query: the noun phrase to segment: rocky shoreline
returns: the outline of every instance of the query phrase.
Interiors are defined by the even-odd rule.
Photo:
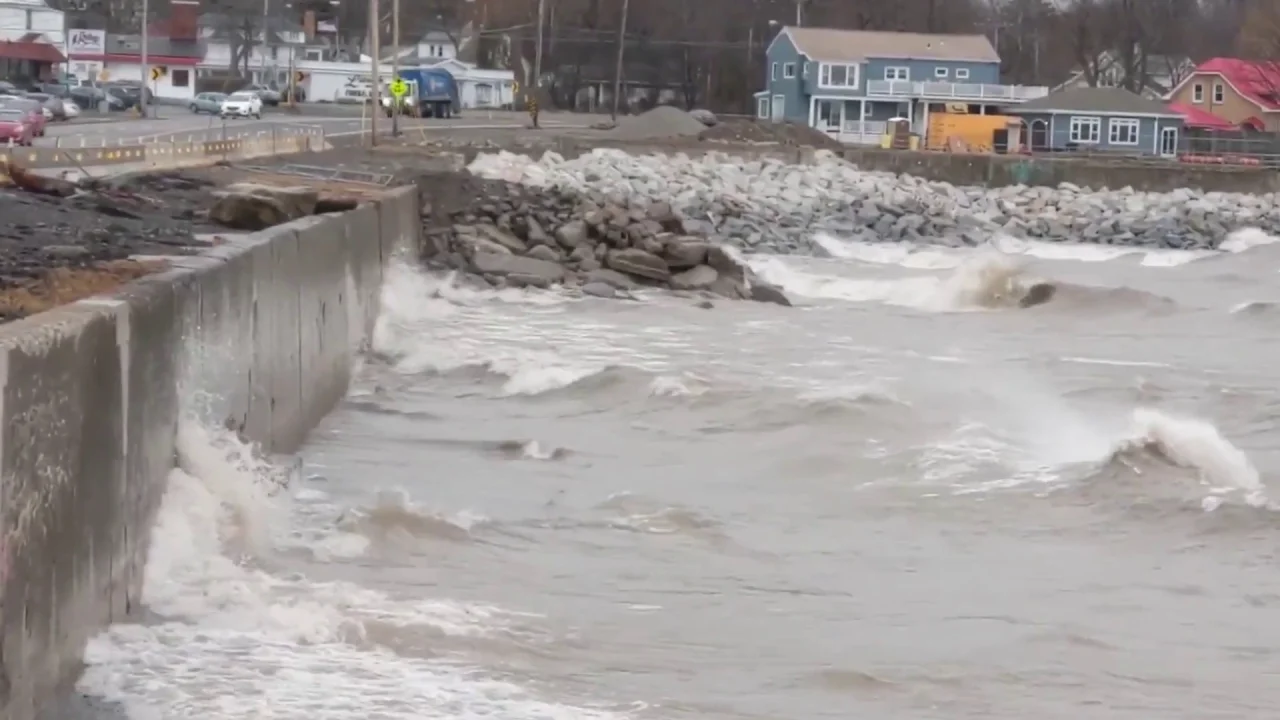
[[[762,281],[729,249],[709,238],[700,224],[687,220],[668,203],[620,194],[563,188],[549,189],[452,173],[433,182],[448,189],[446,197],[437,196],[425,209],[423,260],[429,269],[458,271],[481,278],[495,288],[548,288],[560,286],[600,298],[627,298],[634,289],[661,288],[692,297],[754,300],[789,306],[790,302],[780,289]]]
[[[1129,189],[1093,191],[1065,183],[1056,188],[1014,186],[1003,188],[965,187],[904,175],[864,171],[826,151],[817,150],[813,163],[799,165],[772,158],[744,159],[714,152],[695,158],[679,153],[664,155],[631,155],[619,150],[599,149],[569,161],[551,151],[537,158],[503,152],[480,155],[467,168],[477,176],[558,192],[584,192],[624,198],[633,205],[667,202],[686,221],[685,232],[719,239],[746,251],[785,254],[824,255],[813,237],[818,230],[868,242],[931,243],[954,247],[979,246],[1001,236],[1040,241],[1101,244],[1161,249],[1214,250],[1234,231],[1248,227],[1280,235],[1280,199],[1275,195],[1212,193],[1183,189],[1168,193],[1139,192]]]

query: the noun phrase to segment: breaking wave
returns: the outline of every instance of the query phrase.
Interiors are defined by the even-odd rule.
[[[760,276],[799,297],[863,303],[875,302],[933,312],[955,312],[1029,308],[1048,304],[1052,305],[1117,310],[1168,308],[1175,306],[1172,300],[1129,288],[1099,288],[1053,281],[1030,274],[1014,259],[1001,254],[985,253],[970,256],[944,274],[885,279],[861,279],[808,272],[794,268],[785,259],[774,257],[751,258],[752,267]]]
[[[1095,263],[1138,258],[1140,265],[1155,268],[1176,267],[1199,260],[1244,252],[1278,243],[1280,239],[1257,228],[1242,228],[1228,234],[1216,250],[1155,249],[1142,247],[1103,245],[1079,242],[1054,242],[1029,240],[1003,235],[993,236],[986,245],[978,248],[951,248],[936,244],[884,243],[846,240],[828,233],[816,233],[813,240],[829,257],[875,265],[889,265],[918,270],[940,270],[960,267],[975,250],[992,250],[1009,256],[1022,256],[1044,260]]]
[[[131,717],[270,717],[293,720],[321,717],[342,720],[371,717],[410,720],[426,716],[614,718],[614,713],[548,703],[511,681],[491,677],[455,658],[434,661],[435,649],[395,647],[386,638],[424,633],[438,645],[451,639],[500,638],[523,629],[536,617],[491,606],[419,598],[403,599],[346,582],[322,582],[271,571],[277,553],[299,543],[291,506],[316,492],[298,489],[292,498],[271,497],[273,469],[239,441],[183,422],[178,440],[179,467],[171,472],[151,540],[142,601],[154,619],[144,624],[116,624],[90,641],[85,653],[86,669],[77,687],[85,695],[118,705]],[[461,538],[485,520],[427,516],[393,493],[345,522],[359,526],[396,529],[418,536]]]

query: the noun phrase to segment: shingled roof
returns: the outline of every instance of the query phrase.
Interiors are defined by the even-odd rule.
[[[861,62],[871,59],[910,59],[985,62],[999,62],[999,56],[988,39],[982,35],[955,35],[797,27],[786,27],[778,34],[788,36],[799,51],[813,60],[831,62]]]
[[[1120,88],[1084,87],[1067,89],[1011,107],[1010,112],[1096,113],[1118,115],[1150,115],[1182,117],[1163,103],[1149,99]]]

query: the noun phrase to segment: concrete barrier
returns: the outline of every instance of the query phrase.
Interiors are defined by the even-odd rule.
[[[111,148],[67,149],[41,147],[0,149],[0,157],[30,169],[112,166],[130,164],[140,164],[159,169],[176,168],[209,164],[220,161],[234,161],[274,155],[291,154],[329,149],[330,145],[322,135],[269,135],[265,137],[201,142],[155,142],[142,145]]]
[[[76,677],[86,639],[111,622],[122,621],[139,609],[147,545],[174,456],[175,431],[182,413],[196,412],[208,423],[236,422],[250,438],[272,451],[291,452],[345,393],[355,354],[372,329],[387,261],[396,250],[417,244],[415,189],[406,187],[346,214],[307,219],[255,234],[238,237],[200,257],[174,259],[171,268],[114,292],[0,326],[0,419],[0,696],[0,718],[34,720],[40,706]]]

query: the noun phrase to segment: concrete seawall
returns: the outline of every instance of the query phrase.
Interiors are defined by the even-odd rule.
[[[108,295],[82,301],[0,327],[0,418],[0,585],[0,718],[34,720],[38,708],[77,677],[86,640],[109,623],[121,621],[138,610],[150,531],[174,457],[175,431],[181,415],[194,411],[211,423],[234,422],[268,451],[291,452],[345,393],[356,354],[373,329],[385,267],[395,251],[417,245],[421,229],[416,191],[403,187],[348,213],[306,219],[258,233],[234,238],[203,256],[175,260],[171,268]]]

